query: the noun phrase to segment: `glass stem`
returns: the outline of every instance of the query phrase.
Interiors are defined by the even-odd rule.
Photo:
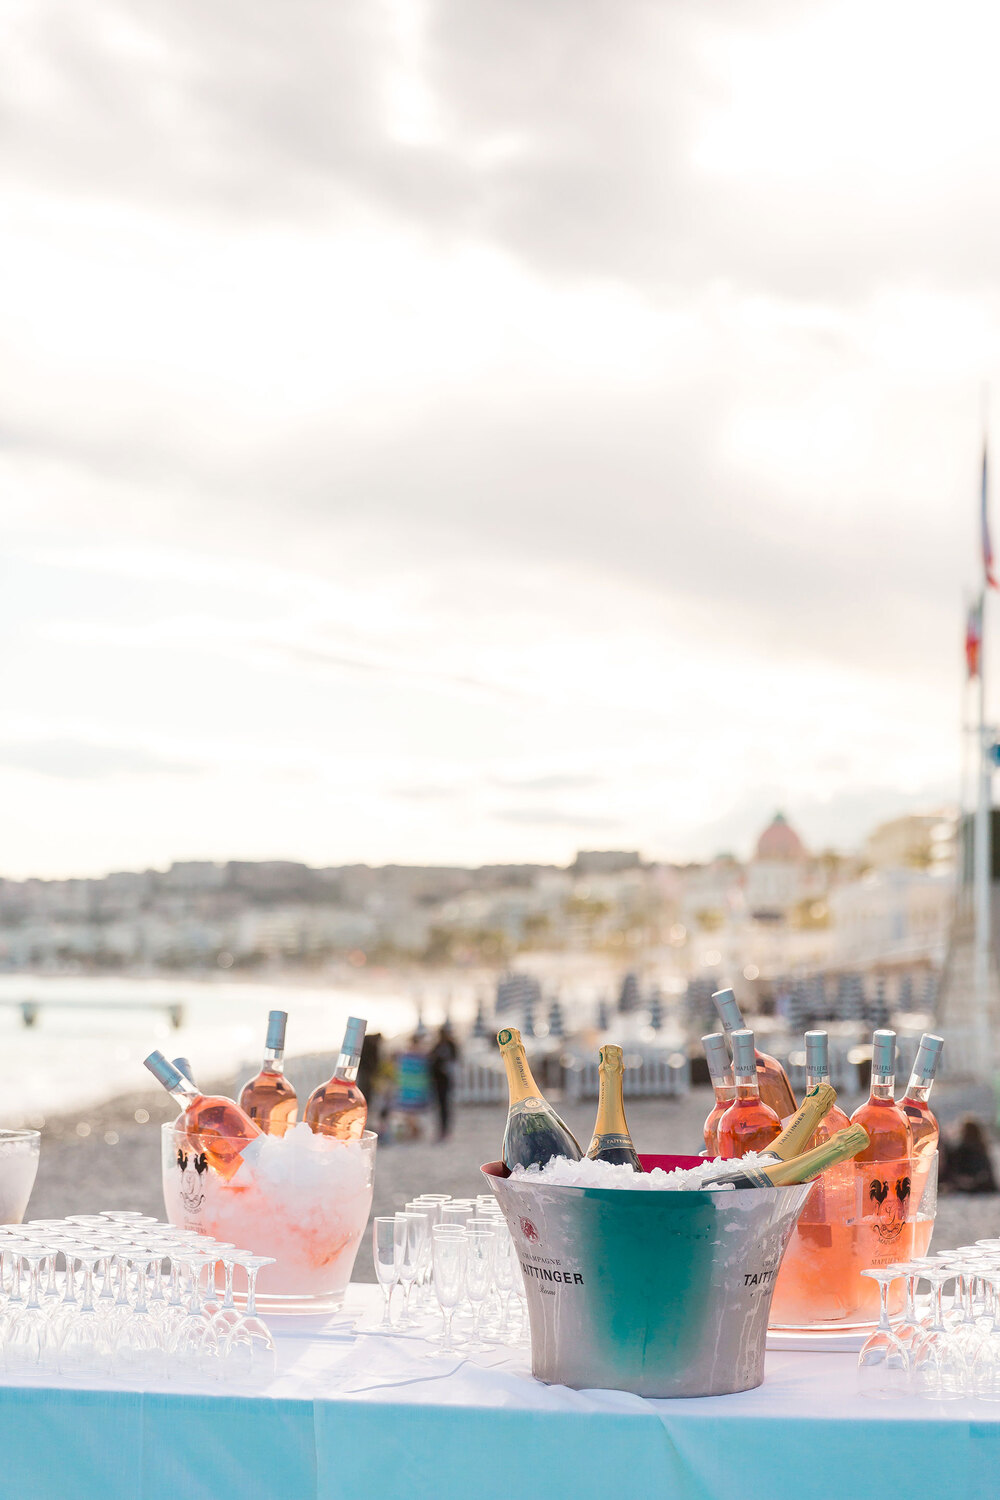
[[[943,1304],[942,1300],[943,1292],[943,1281],[938,1278],[933,1288],[934,1304],[934,1318],[933,1327],[935,1331],[944,1331],[943,1316]]]
[[[137,1262],[135,1314],[146,1314],[148,1310],[146,1299],[146,1277],[149,1263]]]
[[[886,1276],[879,1279],[880,1303],[880,1313],[879,1326],[880,1330],[890,1330],[890,1325],[888,1311],[888,1302],[889,1280]]]
[[[252,1318],[257,1316],[255,1298],[256,1279],[259,1267],[252,1267],[247,1269],[248,1286],[247,1295],[246,1318]]]
[[[82,1313],[94,1313],[93,1295],[94,1277],[94,1261],[86,1261],[84,1265],[84,1279]]]

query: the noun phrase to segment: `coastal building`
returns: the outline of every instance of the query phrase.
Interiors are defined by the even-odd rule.
[[[954,883],[950,873],[901,868],[873,870],[831,892],[828,898],[833,939],[831,957],[833,964],[855,968],[927,965],[938,969],[944,961],[954,902]]]

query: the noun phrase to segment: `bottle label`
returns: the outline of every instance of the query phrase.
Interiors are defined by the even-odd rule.
[[[205,1181],[209,1168],[205,1151],[199,1152],[189,1138],[184,1137],[176,1147],[175,1160],[180,1176],[175,1188],[185,1215],[185,1227],[201,1228],[200,1217],[206,1195]]]
[[[517,1101],[512,1107],[520,1112],[532,1113],[534,1114],[547,1112],[548,1107],[544,1099],[538,1096],[529,1096]]]
[[[603,1150],[613,1148],[633,1149],[631,1138],[626,1134],[605,1133],[595,1136],[599,1149]]]
[[[893,1164],[874,1164],[863,1177],[862,1216],[869,1221],[879,1242],[884,1245],[894,1244],[901,1236],[908,1217],[911,1192],[911,1178],[908,1172],[882,1172],[879,1167]]]

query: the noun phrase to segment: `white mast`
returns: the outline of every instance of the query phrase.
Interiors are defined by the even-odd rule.
[[[973,1039],[979,1066],[988,1078],[992,1076],[992,1055],[989,1022],[991,826],[992,776],[992,737],[985,720],[985,667],[984,662],[986,589],[983,588],[979,602],[980,637],[979,652],[977,747],[978,751],[978,772],[974,835],[973,891],[974,895],[974,1008]]]

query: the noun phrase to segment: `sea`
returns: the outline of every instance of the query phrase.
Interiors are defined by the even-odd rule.
[[[150,1079],[141,1061],[154,1049],[189,1059],[199,1079],[260,1064],[269,1009],[288,1011],[286,1054],[337,1053],[348,1015],[366,1016],[370,1030],[394,1037],[413,1032],[419,1017],[431,1028],[448,1015],[461,1026],[475,1015],[477,986],[458,974],[453,981],[417,985],[403,977],[359,975],[357,979],[314,983],[278,977],[263,981],[220,978],[38,976],[19,974],[0,975],[0,1039],[6,1063],[0,1101],[0,1125],[102,1102],[149,1085]],[[167,1006],[182,1007],[182,1025],[172,1026]],[[36,1007],[34,1025],[24,1025],[23,1005]]]

